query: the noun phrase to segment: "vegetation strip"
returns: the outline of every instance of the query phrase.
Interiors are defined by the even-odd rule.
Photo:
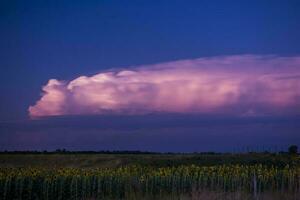
[[[86,169],[64,168],[51,169],[39,168],[0,168],[0,199],[87,199],[121,199],[130,198],[138,196],[152,196],[175,195],[187,194],[193,191],[207,190],[229,192],[233,192],[237,191],[249,193],[255,195],[265,192],[278,192],[294,194],[300,192],[300,168],[287,166],[283,168],[260,165],[238,165],[202,166],[193,165],[173,167],[165,167],[159,168],[133,165],[125,167],[100,169]]]

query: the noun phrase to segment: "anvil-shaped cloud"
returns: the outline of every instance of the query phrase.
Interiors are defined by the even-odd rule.
[[[49,80],[47,85],[43,87],[43,93],[41,99],[33,106],[29,106],[29,115],[34,118],[44,116],[72,115],[107,114],[119,114],[174,113],[224,114],[242,116],[300,114],[300,57],[259,56],[255,55],[238,55],[234,56],[213,57],[185,60],[141,66],[103,72],[90,76],[81,76],[71,81],[61,81],[54,79]]]

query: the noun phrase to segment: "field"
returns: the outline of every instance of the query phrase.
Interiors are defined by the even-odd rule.
[[[0,199],[300,199],[300,158],[296,155],[262,153],[258,154],[144,154],[28,154],[8,154],[2,153],[0,157]]]

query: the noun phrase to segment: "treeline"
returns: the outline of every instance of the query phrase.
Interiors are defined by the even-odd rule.
[[[41,151],[36,150],[30,151],[7,151],[9,150],[0,151],[0,154],[151,154],[158,155],[162,154],[167,155],[174,155],[183,154],[181,155],[190,154],[210,155],[214,155],[231,154],[229,153],[209,152],[192,152],[188,153],[178,152],[155,152],[149,151],[129,150],[125,150],[119,151],[121,150],[116,150],[110,151],[110,150],[90,151],[72,151],[64,149],[56,149],[58,150],[50,151],[45,150]]]
[[[143,154],[164,155],[186,155],[190,154],[201,155],[228,155],[249,154],[282,154],[280,155],[289,154],[297,154],[297,150],[295,151],[286,151],[272,152],[268,151],[258,152],[251,151],[247,152],[226,153],[214,152],[162,152],[143,151],[133,150],[134,151],[126,150],[122,150],[124,151],[116,150],[112,151],[108,150],[94,151],[72,151],[64,149],[56,149],[58,150],[50,151],[45,150],[41,151],[36,150],[18,151],[7,151],[9,150],[0,151],[0,154],[138,154],[145,155]]]
[[[111,151],[107,150],[95,151],[71,151],[64,149],[58,149],[54,151],[46,151],[48,150],[40,151],[35,150],[33,151],[10,151],[4,150],[6,151],[0,151],[0,154],[162,154],[164,153],[145,151],[131,151],[127,150],[125,151]],[[170,152],[169,154],[171,154]]]
[[[251,151],[243,152],[229,153],[211,152],[213,151],[205,152],[191,152],[187,153],[181,152],[155,152],[149,151],[129,150],[117,150],[109,151],[111,150],[90,151],[74,151],[66,150],[65,148],[61,149],[57,149],[53,151],[49,151],[45,150],[41,151],[36,150],[32,151],[33,150],[23,151],[7,151],[9,150],[0,151],[0,154],[178,154],[190,154],[211,155],[217,155],[244,154],[297,154],[298,152],[298,146],[296,145],[290,145],[285,153],[285,151],[274,152],[268,151],[257,151],[259,152]]]

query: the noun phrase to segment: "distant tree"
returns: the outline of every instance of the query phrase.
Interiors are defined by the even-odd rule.
[[[288,149],[289,154],[297,154],[298,150],[298,146],[294,145],[291,145]]]
[[[61,153],[63,151],[60,149],[56,149],[55,152],[57,153]]]

